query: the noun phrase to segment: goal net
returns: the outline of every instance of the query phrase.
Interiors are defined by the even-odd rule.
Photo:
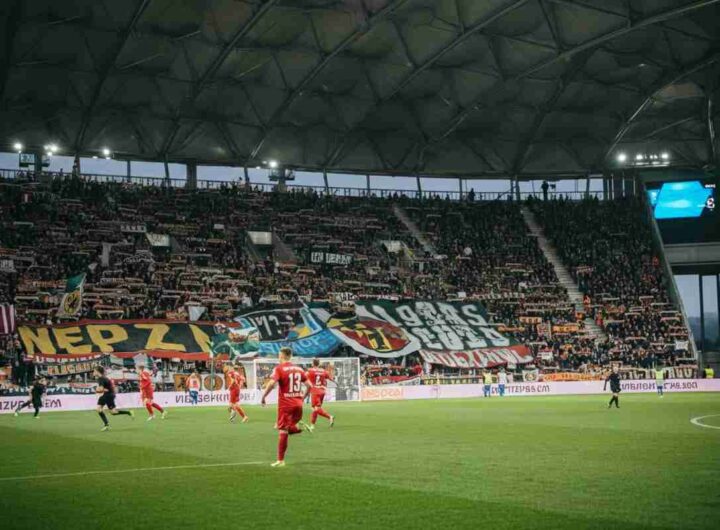
[[[360,371],[359,358],[329,358],[320,360],[320,367],[326,369],[334,381],[329,381],[325,400],[332,401],[358,401],[360,397]],[[253,361],[254,367],[254,380],[256,389],[262,389],[271,376],[273,370],[279,361],[275,359],[256,359]],[[312,364],[312,359],[306,359],[294,357],[291,361],[305,370],[309,369]],[[248,388],[252,387],[248,379]]]

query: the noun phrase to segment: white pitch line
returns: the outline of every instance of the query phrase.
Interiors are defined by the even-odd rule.
[[[135,473],[154,471],[158,471],[205,468],[220,467],[240,466],[261,465],[265,462],[238,462],[236,463],[191,464],[187,465],[141,468],[113,470],[102,470],[79,472],[51,474],[35,475],[8,477],[0,477],[0,481],[13,481],[71,477],[108,474]]]
[[[720,426],[707,425],[701,422],[704,418],[716,417],[720,416],[720,414],[713,414],[711,415],[707,415],[693,418],[689,421],[693,424],[700,427],[714,429],[720,429]]]

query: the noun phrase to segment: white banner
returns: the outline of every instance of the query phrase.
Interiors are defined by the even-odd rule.
[[[253,244],[257,246],[272,246],[272,232],[260,231],[248,231],[247,234]]]
[[[361,393],[361,401],[420,399],[483,397],[483,384],[458,384],[456,385],[434,385],[412,386],[387,385],[369,386],[363,387]],[[526,382],[510,383],[506,385],[505,396],[577,395],[603,394],[608,392],[603,390],[604,381],[579,381],[577,382]],[[664,387],[665,393],[680,392],[720,392],[720,379],[687,379],[685,380],[666,380]],[[652,393],[656,392],[655,380],[623,380],[621,384],[622,391],[630,393]],[[498,384],[492,384],[492,396],[498,395]]]
[[[138,224],[124,223],[120,225],[121,232],[126,233],[146,233],[147,229],[145,224]]]
[[[148,241],[152,246],[161,247],[170,247],[170,236],[166,234],[154,233],[147,232],[145,235]]]
[[[15,265],[13,260],[11,259],[0,259],[0,272],[4,272],[11,273],[15,272]]]
[[[109,267],[110,263],[110,255],[113,244],[114,243],[104,242],[102,244],[102,250],[101,254],[100,263],[103,267]]]
[[[42,411],[69,411],[94,410],[97,403],[97,395],[93,394],[78,395],[74,394],[59,394],[45,396]],[[154,399],[156,403],[168,408],[193,406],[189,394],[185,392],[154,392]],[[199,393],[197,406],[227,406],[229,401],[229,391],[210,392],[204,391]],[[117,408],[143,408],[139,393],[119,393],[116,398]],[[0,396],[0,414],[12,413],[17,406],[27,400],[27,396]],[[260,403],[260,390],[242,390],[241,395],[241,402],[252,404]]]
[[[198,405],[193,405],[189,393],[185,392],[154,392],[154,401],[164,407],[168,408],[198,406],[222,406],[226,407],[229,403],[229,392],[224,390],[214,392],[200,391],[198,397]],[[94,410],[97,403],[97,394],[58,394],[45,396],[42,411],[71,411]],[[144,408],[139,393],[119,393],[116,398],[117,408]],[[13,413],[16,407],[28,399],[26,395],[19,396],[0,396],[0,414],[6,414]],[[253,389],[243,389],[240,396],[241,404],[259,405],[262,391]],[[335,401],[336,388],[329,388],[325,397],[325,401]],[[267,400],[268,404],[277,404],[277,389],[271,392]],[[33,409],[24,409],[26,412]]]
[[[189,316],[189,320],[194,322],[200,320],[200,317],[204,314],[207,309],[205,306],[187,306]]]

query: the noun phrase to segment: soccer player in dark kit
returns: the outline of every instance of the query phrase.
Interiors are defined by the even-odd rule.
[[[99,394],[96,410],[104,424],[102,431],[108,431],[110,427],[104,408],[108,409],[112,415],[128,415],[132,418],[134,415],[132,411],[124,410],[120,410],[116,408],[115,399],[116,394],[113,382],[105,376],[105,369],[101,366],[94,367],[94,373],[97,378],[98,385],[95,392]]]
[[[612,397],[608,405],[608,408],[611,408],[614,401],[616,408],[619,408],[619,393],[621,392],[620,379],[617,367],[614,367],[610,375],[606,378],[603,390],[606,390],[608,381],[610,384],[610,388],[612,393]]]
[[[41,407],[42,407],[42,401],[43,395],[46,391],[48,382],[43,376],[35,379],[29,395],[30,399],[17,407],[15,411],[15,416],[19,416],[19,411],[26,407],[33,406],[34,410],[34,417],[37,418]]]

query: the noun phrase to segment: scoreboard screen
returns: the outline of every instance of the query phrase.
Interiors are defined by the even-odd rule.
[[[34,166],[35,162],[35,154],[31,153],[19,153],[19,167],[23,168],[27,167]]]
[[[36,159],[37,155],[33,153],[19,153],[19,161],[18,163],[20,168],[34,167],[36,163]],[[41,159],[42,167],[50,167],[50,158],[47,154],[43,154]]]
[[[716,206],[716,182],[707,180],[686,180],[688,181],[648,183],[647,188],[648,197],[656,219],[662,220],[698,218],[714,214]]]
[[[665,244],[684,244],[720,242],[720,212],[717,212],[717,179],[703,175],[698,178],[681,180],[671,180],[655,182],[646,182],[647,196],[663,240]]]

